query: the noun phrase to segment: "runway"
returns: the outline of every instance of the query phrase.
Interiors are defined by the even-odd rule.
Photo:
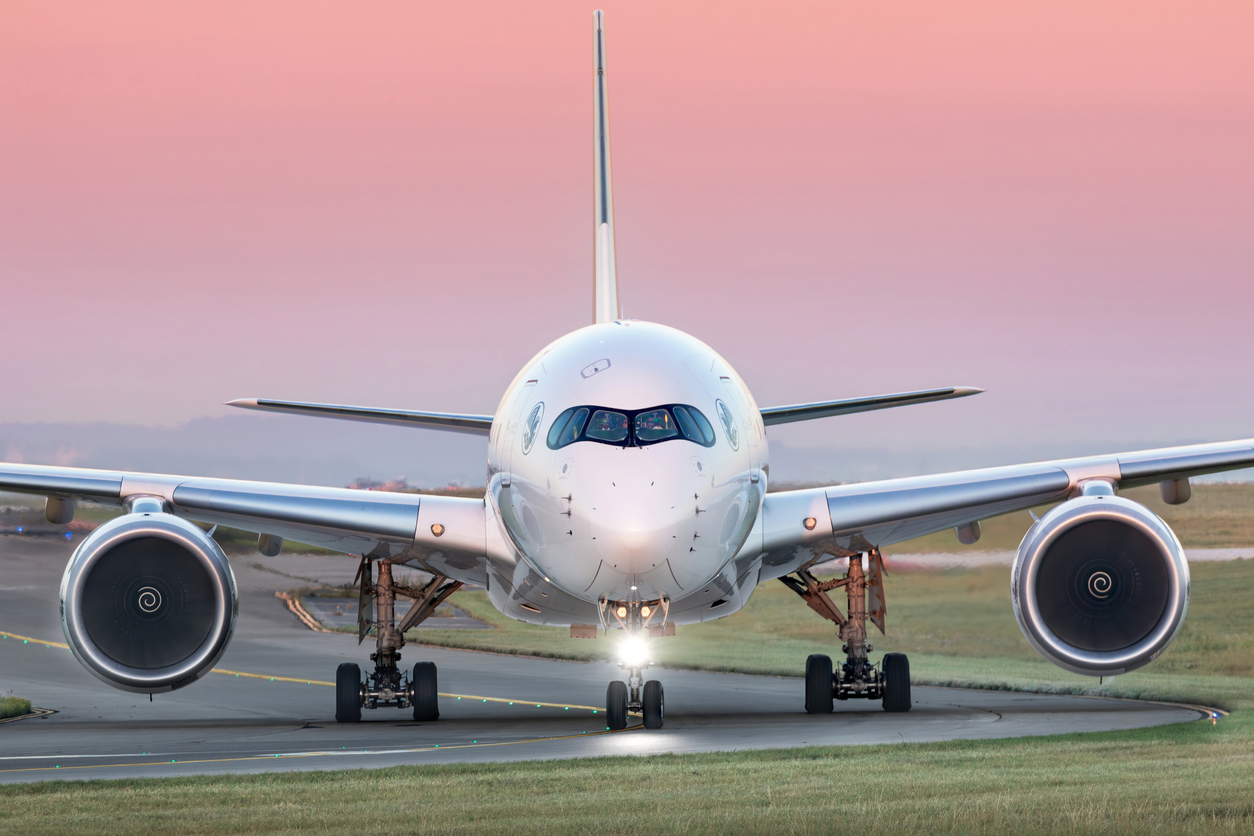
[[[839,702],[833,715],[805,715],[801,679],[654,669],[666,689],[666,726],[660,731],[605,732],[602,709],[607,681],[620,675],[616,665],[577,663],[412,646],[403,651],[405,665],[428,659],[440,667],[441,720],[415,724],[409,712],[392,709],[365,711],[362,724],[336,724],[331,680],[340,661],[368,662],[370,644],[359,647],[352,636],[312,632],[273,594],[311,580],[344,583],[356,569],[353,559],[241,556],[232,558],[241,596],[239,627],[217,671],[183,690],[149,699],[110,688],[87,673],[64,647],[56,601],[60,577],[74,544],[47,538],[0,536],[0,630],[23,638],[0,638],[0,696],[12,692],[55,714],[0,724],[0,782],[165,776],[670,753],[687,753],[802,746],[1007,737],[1135,728],[1199,719],[1203,713],[1183,707],[1096,698],[915,687],[911,712],[888,715],[877,703]]]

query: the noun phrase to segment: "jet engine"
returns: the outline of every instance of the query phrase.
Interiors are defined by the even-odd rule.
[[[145,513],[137,502],[134,511],[98,527],[74,552],[63,576],[60,593],[62,625],[68,643],[76,658],[95,676],[118,689],[148,694],[175,690],[193,682],[210,671],[219,660],[233,634],[238,608],[236,585],[230,565],[218,544],[196,525],[162,511],[158,500],[146,500],[152,509]]]
[[[1111,676],[1137,669],[1158,657],[1179,631],[1187,610],[1190,573],[1181,543],[1165,522],[1144,506],[1114,495],[1108,484],[1104,483],[1084,495],[1060,504],[1035,523],[1022,540],[1012,569],[1012,598],[1016,617],[1026,639],[1042,656],[1068,671],[1093,676]]]

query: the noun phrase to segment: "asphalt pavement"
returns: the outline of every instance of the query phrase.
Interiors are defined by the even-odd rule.
[[[353,558],[245,555],[232,558],[241,596],[238,630],[217,670],[189,687],[153,698],[118,691],[91,677],[64,647],[57,604],[59,580],[74,544],[58,538],[0,535],[0,632],[0,695],[24,696],[51,715],[0,724],[0,782],[376,767],[398,765],[702,752],[821,745],[1009,737],[1134,728],[1199,719],[1203,713],[1183,707],[1099,698],[915,687],[911,712],[888,715],[877,702],[838,702],[833,715],[806,715],[801,679],[654,669],[666,692],[666,728],[651,732],[634,725],[619,733],[605,731],[603,706],[607,682],[622,675],[614,665],[516,657],[409,645],[403,652],[403,665],[430,660],[438,664],[441,719],[417,724],[407,710],[365,710],[361,724],[336,724],[332,682],[340,661],[368,664],[371,642],[359,647],[354,636],[312,632],[274,594],[310,582],[340,584],[350,581],[357,567]]]

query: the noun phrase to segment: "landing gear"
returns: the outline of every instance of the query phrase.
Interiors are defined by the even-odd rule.
[[[628,689],[626,684],[620,680],[614,680],[609,683],[607,690],[606,706],[607,720],[607,725],[610,730],[620,730],[626,728],[628,716]]]
[[[429,662],[419,662],[414,666],[410,687],[414,721],[436,721],[439,717],[438,700],[437,671],[436,664]]]
[[[831,713],[833,699],[843,700],[853,698],[880,699],[886,712],[908,711],[911,705],[908,658],[902,653],[887,653],[878,669],[867,656],[874,649],[867,641],[866,621],[872,621],[883,633],[886,610],[883,583],[883,559],[877,548],[867,554],[868,567],[864,570],[862,555],[850,556],[849,570],[845,578],[820,582],[806,568],[779,579],[820,615],[837,624],[846,659],[837,672],[833,670],[832,660],[826,655],[812,655],[806,660],[805,681],[805,709],[810,714]],[[844,586],[847,593],[847,616],[843,614],[827,592]]]
[[[645,683],[643,694],[642,706],[643,716],[643,724],[646,729],[659,729],[663,726],[664,712],[664,690],[662,684],[656,680],[650,680]]]
[[[360,667],[355,663],[346,663],[339,665],[336,675],[336,705],[335,716],[337,721],[343,723],[361,721],[361,709],[363,700]]]
[[[674,635],[673,625],[666,624],[669,608],[669,599],[663,597],[657,600],[643,601],[612,601],[602,598],[599,604],[602,625],[607,631],[613,618],[626,634],[619,651],[623,654],[618,663],[619,667],[627,671],[627,682],[612,681],[607,688],[607,728],[617,731],[626,728],[629,712],[641,712],[644,727],[648,729],[661,729],[664,721],[664,690],[662,684],[655,680],[645,681],[644,673],[655,664],[647,659],[649,650],[644,636]]]
[[[643,726],[647,729],[662,729],[664,718],[664,689],[661,682],[656,680],[648,680],[640,688],[638,671],[632,671],[633,687],[620,680],[612,681],[608,684],[606,702],[607,728],[617,731],[626,728],[630,709],[640,711],[643,716]]]
[[[374,563],[364,555],[358,574],[361,583],[358,615],[360,644],[373,627],[376,635],[376,652],[369,656],[375,667],[363,683],[359,666],[354,663],[342,663],[337,670],[336,691],[336,718],[338,722],[359,722],[363,707],[373,709],[385,706],[401,708],[412,707],[414,719],[421,722],[433,721],[439,718],[437,669],[434,663],[418,662],[409,677],[398,667],[404,642],[404,632],[429,617],[439,604],[463,584],[438,575],[420,590],[394,583],[391,562],[385,559],[378,561],[378,579],[372,579]],[[395,594],[412,598],[415,602],[398,625],[395,615]],[[372,608],[377,619],[368,617]]]
[[[827,655],[813,654],[807,658],[805,672],[805,710],[811,714],[832,713],[834,685],[832,661]]]
[[[898,653],[885,654],[882,664],[882,676],[884,683],[883,709],[890,712],[904,712],[910,710],[911,703],[909,665],[907,655]]]

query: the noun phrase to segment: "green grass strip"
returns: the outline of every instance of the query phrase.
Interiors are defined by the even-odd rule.
[[[1254,829],[1254,713],[1240,712],[1214,726],[1204,721],[1132,731],[1004,740],[817,748],[684,756],[658,756],[187,778],[45,783],[0,787],[0,832],[125,834],[330,833],[533,834],[850,833],[1246,833]],[[736,722],[728,721],[728,736],[734,740]]]

